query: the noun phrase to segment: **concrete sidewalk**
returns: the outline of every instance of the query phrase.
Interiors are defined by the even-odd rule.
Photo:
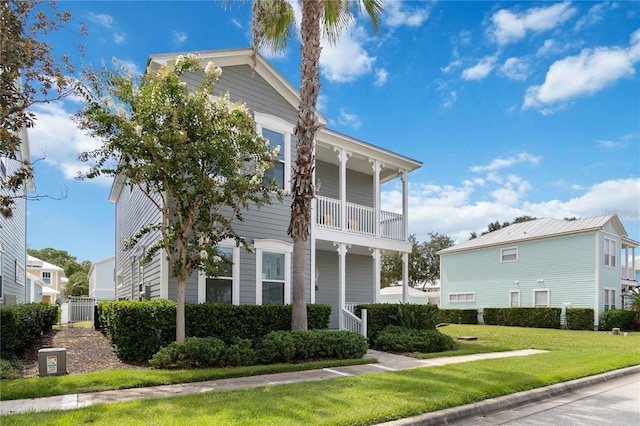
[[[421,360],[404,356],[369,350],[365,357],[378,359],[378,363],[304,371],[210,381],[79,394],[74,394],[42,398],[7,401],[0,402],[0,415],[57,410],[67,410],[100,404],[154,398],[164,398],[209,392],[246,389],[266,386],[322,380],[340,377],[367,374],[388,371],[397,371],[423,367],[436,366],[480,360],[532,355],[546,352],[539,350],[523,350]],[[534,390],[427,414],[390,423],[394,425],[417,424],[444,424],[451,421],[495,409],[518,405],[552,396],[620,376],[631,374],[640,374],[640,366],[625,369]]]
[[[291,383],[315,381],[341,377],[433,366],[440,366],[455,363],[460,363],[478,360],[530,355],[546,352],[539,350],[523,350],[451,357],[444,357],[424,360],[372,350],[369,350],[364,357],[377,359],[378,363],[295,372],[283,373],[199,382],[98,392],[92,393],[74,394],[32,399],[0,401],[0,415],[57,410],[65,410],[107,403],[154,398],[163,398],[208,392],[245,389]]]

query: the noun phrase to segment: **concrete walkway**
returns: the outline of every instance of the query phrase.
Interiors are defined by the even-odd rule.
[[[276,374],[170,385],[89,393],[55,396],[45,398],[25,399],[0,402],[0,415],[57,410],[68,410],[100,404],[154,398],[166,398],[208,392],[217,392],[277,385],[330,379],[340,377],[383,372],[405,370],[414,368],[438,366],[479,360],[532,355],[546,352],[541,350],[528,349],[524,350],[437,358],[423,360],[371,350],[367,352],[366,358],[374,358],[378,360],[378,364],[369,364]],[[429,418],[422,417],[413,419],[407,419],[394,424],[442,424],[438,422],[462,418],[462,414],[471,415],[477,414],[478,410],[485,410],[492,407],[497,402],[488,401],[428,414]],[[551,392],[545,388],[507,396],[509,403],[523,403],[536,398],[574,389],[578,386],[573,381],[552,386],[555,390]],[[639,366],[602,375],[581,379],[585,386],[593,384],[595,380],[603,381],[614,375],[640,373]],[[507,404],[501,399],[496,406],[502,408]]]

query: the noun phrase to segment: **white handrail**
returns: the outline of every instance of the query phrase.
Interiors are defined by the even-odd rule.
[[[347,309],[342,307],[341,311],[344,320],[343,323],[343,329],[348,331],[357,332],[367,338],[367,310],[362,308],[361,313],[362,318],[358,317]]]

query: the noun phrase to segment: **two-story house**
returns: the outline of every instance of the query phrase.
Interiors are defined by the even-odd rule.
[[[33,181],[29,180],[19,192],[12,192],[5,188],[4,183],[13,173],[21,167],[23,159],[30,160],[29,136],[26,129],[21,129],[20,134],[21,143],[15,159],[0,156],[0,190],[4,196],[14,196],[14,204],[11,217],[0,216],[0,303],[5,304],[23,303],[27,301],[27,277],[25,268],[27,243],[27,208],[26,199],[27,192],[35,191]]]
[[[27,272],[36,277],[41,281],[42,293],[42,302],[54,303],[61,294],[64,294],[63,286],[67,281],[65,274],[64,269],[60,267],[30,255],[27,255]]]
[[[408,238],[408,173],[422,166],[420,162],[323,127],[317,132],[315,172],[317,196],[313,204],[311,234],[308,240],[305,279],[307,303],[331,304],[332,308],[331,327],[343,327],[348,315],[347,310],[353,303],[374,302],[379,299],[381,254],[386,253],[404,253],[404,282],[408,282],[408,253],[412,250]],[[188,302],[217,302],[239,304],[287,304],[291,303],[292,255],[292,241],[287,232],[290,216],[290,197],[285,197],[284,201],[243,212],[244,222],[234,221],[234,230],[255,247],[255,253],[249,253],[229,241],[219,247],[231,258],[233,264],[225,276],[213,277],[195,274],[187,281],[186,298]],[[229,93],[232,101],[243,101],[253,114],[258,129],[272,146],[281,145],[280,161],[271,173],[284,189],[288,191],[295,154],[296,137],[294,133],[300,94],[259,54],[252,71],[251,49],[202,52],[198,53],[204,65],[211,60],[224,71],[216,86],[217,93]],[[122,242],[145,224],[159,221],[159,214],[136,188],[128,187],[122,179],[115,178],[109,199],[116,204],[116,294],[118,298],[135,299],[141,297],[175,299],[177,284],[163,255],[159,253],[148,265],[140,265],[139,260],[158,235],[149,234],[133,249],[125,251]],[[397,179],[403,195],[402,212],[389,212],[381,210],[381,185]],[[175,61],[177,53],[151,55],[148,67],[158,67]],[[197,87],[202,75],[191,74],[184,77],[188,85]],[[324,126],[328,121],[318,113],[318,121]]]
[[[629,238],[617,215],[608,215],[578,220],[539,219],[511,225],[438,252],[441,257],[441,308],[460,309],[495,307],[554,307],[593,308],[595,313],[595,326],[599,325],[599,319],[604,311],[623,307],[624,296],[630,289],[639,286],[633,273],[635,266],[635,250],[639,243]]]
[[[89,297],[99,300],[115,300],[115,256],[110,256],[110,257],[93,262],[90,267],[88,274],[89,286]]]

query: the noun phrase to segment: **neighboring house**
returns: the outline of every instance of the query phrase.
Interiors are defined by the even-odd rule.
[[[395,304],[403,302],[403,289],[401,285],[394,285],[396,286],[391,286],[380,289],[380,294],[379,303],[390,303]],[[426,293],[418,289],[409,286],[408,291],[408,298],[406,302],[414,304],[428,304],[429,300]]]
[[[376,302],[379,298],[381,253],[403,253],[405,283],[408,277],[408,253],[413,249],[408,239],[408,173],[422,166],[420,162],[323,127],[317,132],[315,173],[317,196],[313,204],[311,234],[307,242],[305,282],[307,302],[332,305],[331,327],[342,327],[348,315],[341,311],[352,303]],[[244,221],[233,222],[234,230],[256,248],[254,253],[248,253],[228,240],[219,246],[232,259],[233,265],[224,277],[207,277],[202,274],[193,274],[186,284],[186,302],[217,302],[239,304],[291,304],[292,256],[292,240],[287,234],[290,217],[290,196],[282,201],[243,213]],[[299,93],[258,54],[253,71],[250,49],[203,52],[199,54],[203,64],[212,61],[224,71],[216,86],[216,93],[229,92],[232,101],[243,101],[252,112],[258,129],[272,144],[282,146],[280,161],[273,169],[273,175],[284,189],[288,190],[292,167],[296,155],[294,130],[299,102]],[[150,263],[142,266],[138,260],[158,236],[149,234],[133,249],[125,251],[122,243],[146,223],[159,222],[160,215],[138,189],[126,186],[121,178],[115,178],[109,199],[116,204],[116,297],[120,299],[137,299],[141,297],[175,299],[177,283],[162,253],[158,253]],[[381,211],[381,184],[395,181],[402,194],[402,213]],[[147,65],[153,68],[175,61],[177,54],[152,55]],[[202,75],[191,74],[184,77],[190,86],[198,86]],[[318,114],[318,121],[324,126],[328,121]]]
[[[27,272],[38,278],[42,283],[42,301],[44,302],[55,303],[56,299],[62,294],[64,293],[63,288],[64,284],[67,280],[64,270],[60,267],[47,262],[30,255],[27,255]]]
[[[585,308],[594,308],[596,327],[604,311],[622,307],[624,294],[630,289],[639,286],[634,275],[635,261],[635,248],[640,244],[628,238],[626,231],[616,214],[578,220],[540,219],[511,225],[438,252],[441,257],[441,270],[442,308],[481,309],[488,307],[528,307],[539,306]],[[625,265],[623,259],[631,259],[631,264]]]
[[[88,273],[89,287],[89,297],[99,300],[115,300],[115,256],[112,256],[92,263]]]
[[[0,156],[0,187],[3,195],[13,195],[15,203],[12,210],[12,217],[6,218],[0,215],[0,304],[13,304],[25,302],[26,269],[25,268],[27,243],[26,245],[27,217],[26,198],[27,192],[34,192],[35,188],[32,181],[28,182],[20,192],[11,194],[4,188],[4,183],[14,172],[20,168],[22,159],[30,159],[29,140],[27,132],[25,128],[20,132],[21,144],[15,160]]]
[[[433,281],[427,281],[419,282],[414,285],[414,289],[415,288],[422,291],[426,293],[430,304],[434,304],[440,306],[440,298],[441,292],[440,283],[440,279],[436,279]]]
[[[24,291],[24,299],[25,303],[38,302],[42,302],[42,297],[45,293],[44,294],[45,288],[51,294],[54,290],[57,294],[57,291],[46,287],[40,278],[32,274],[27,273],[27,282]]]

